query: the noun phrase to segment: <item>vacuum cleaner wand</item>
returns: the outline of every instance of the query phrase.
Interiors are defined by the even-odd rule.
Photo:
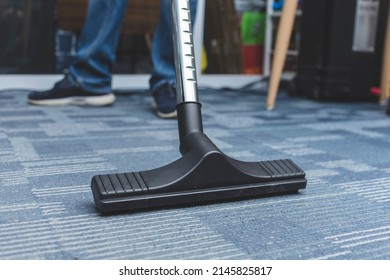
[[[91,187],[96,207],[102,213],[136,210],[177,205],[185,205],[232,199],[251,198],[264,195],[294,193],[306,187],[305,173],[290,159],[255,162],[244,162],[233,159],[222,153],[203,132],[201,108],[197,91],[197,83],[189,0],[172,0],[172,11],[174,34],[174,45],[177,88],[177,111],[181,158],[165,166],[156,169],[144,171],[103,175],[96,175],[92,178]]]

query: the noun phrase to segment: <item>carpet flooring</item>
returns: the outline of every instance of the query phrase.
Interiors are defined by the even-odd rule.
[[[253,91],[215,91],[203,88],[200,92],[205,133],[229,156],[246,161],[255,161],[290,158],[305,171],[308,181],[307,188],[296,194],[184,207],[171,208],[103,216],[96,211],[90,187],[92,175],[152,169],[167,164],[180,157],[176,120],[160,120],[151,109],[151,96],[145,92],[119,93],[115,105],[101,108],[71,107],[39,107],[26,104],[27,91],[18,90],[0,92],[0,259],[295,259],[390,259],[390,118],[385,115],[381,106],[373,103],[342,103],[320,102],[281,94],[273,111],[264,111],[265,94]]]

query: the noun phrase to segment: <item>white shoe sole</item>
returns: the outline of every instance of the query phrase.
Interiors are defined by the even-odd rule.
[[[155,101],[153,99],[152,103],[152,107],[156,112],[157,115],[161,118],[166,119],[170,119],[177,118],[177,114],[176,110],[172,112],[168,113],[163,113],[157,110],[157,105]]]
[[[34,100],[28,99],[29,104],[44,106],[60,106],[69,105],[92,106],[105,106],[113,104],[115,101],[115,95],[112,93],[108,94],[106,94],[99,96],[100,95],[95,96],[81,97],[83,96],[75,97],[71,97],[56,99],[38,100]]]
[[[177,113],[176,111],[169,113],[162,113],[158,111],[157,110],[157,114],[160,118],[167,119],[172,119],[177,117]]]

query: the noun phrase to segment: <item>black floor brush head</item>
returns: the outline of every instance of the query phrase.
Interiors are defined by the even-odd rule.
[[[193,133],[187,137],[188,142],[193,145],[192,149],[175,162],[153,170],[105,175],[97,175],[92,178],[91,186],[96,206],[101,213],[107,213],[138,210],[183,205],[191,205],[209,202],[216,202],[224,200],[234,200],[269,195],[294,193],[306,187],[305,173],[290,159],[254,162],[245,162],[232,159],[224,154],[202,133]]]

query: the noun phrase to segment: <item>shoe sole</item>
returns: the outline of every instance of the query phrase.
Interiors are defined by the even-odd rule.
[[[112,93],[108,94],[105,94],[101,96],[97,95],[98,96],[86,97],[71,97],[55,99],[38,100],[34,100],[28,99],[29,104],[44,106],[60,106],[69,105],[92,106],[105,106],[113,104],[115,101],[115,95]]]
[[[161,118],[166,119],[170,119],[177,118],[177,113],[176,111],[169,113],[163,113],[159,111],[157,111],[157,115]]]
[[[170,119],[177,118],[177,114],[176,110],[172,112],[166,113],[164,113],[160,111],[158,111],[156,102],[153,99],[152,104],[152,108],[157,112],[155,113],[159,116],[158,117],[165,119]]]

